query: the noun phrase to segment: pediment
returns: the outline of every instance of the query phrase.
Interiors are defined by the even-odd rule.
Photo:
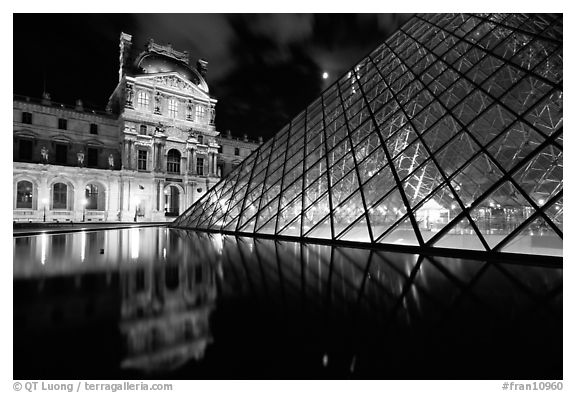
[[[141,75],[134,77],[135,81],[149,85],[156,86],[161,86],[168,89],[182,93],[190,94],[204,98],[207,100],[211,99],[205,90],[179,75],[177,72],[169,72],[167,73],[160,73],[149,75]]]

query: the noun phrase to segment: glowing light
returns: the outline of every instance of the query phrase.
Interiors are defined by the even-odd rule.
[[[42,201],[42,202],[45,206],[48,202],[48,199],[47,198],[43,198]]]
[[[166,261],[166,256],[167,252],[165,246],[163,249],[163,257]]]
[[[539,199],[538,202],[538,203],[541,207],[545,202],[543,199]]]
[[[86,244],[86,232],[82,231],[80,235],[81,235],[81,262],[84,262],[85,258]]]
[[[40,236],[41,238],[41,264],[44,265],[46,261],[47,240],[47,235],[48,234],[44,233]]]
[[[81,204],[84,206],[89,202],[85,199],[83,199],[82,201],[81,199]]]
[[[131,229],[130,230],[130,242],[131,258],[136,260],[139,256],[139,229],[137,228],[133,228]]]
[[[323,72],[322,77],[324,79],[328,79],[329,75],[327,72]]]

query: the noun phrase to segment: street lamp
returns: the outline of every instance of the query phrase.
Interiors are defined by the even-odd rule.
[[[42,199],[43,209],[43,222],[46,222],[46,206],[48,202],[48,199],[44,198]]]
[[[134,197],[133,202],[135,209],[135,210],[134,222],[137,222],[137,217],[138,209],[139,199],[138,197]]]
[[[84,199],[81,201],[83,208],[83,217],[82,221],[85,222],[85,217],[87,201],[88,200]]]

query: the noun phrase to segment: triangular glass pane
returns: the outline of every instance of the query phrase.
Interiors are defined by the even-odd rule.
[[[253,217],[253,218],[244,225],[238,228],[239,233],[240,232],[249,233],[253,233],[256,221],[256,216]]]
[[[415,210],[414,215],[418,225],[422,237],[425,243],[434,236],[457,216],[459,215],[462,210],[459,204],[452,193],[449,187],[445,184]]]
[[[223,228],[223,230],[230,231],[236,231],[236,227],[238,222],[238,216],[227,223]]]
[[[357,190],[359,186],[355,170],[351,170],[350,173],[337,183],[331,186],[332,204],[333,206],[337,206],[350,195]]]
[[[487,149],[497,162],[507,170],[512,168],[534,150],[543,142],[544,138],[529,126],[521,122],[516,122],[490,145]]]
[[[563,126],[563,95],[562,91],[553,91],[548,98],[549,99],[544,100],[536,106],[534,110],[530,111],[526,116],[526,119],[531,125],[547,135],[550,135]]]
[[[371,242],[370,238],[368,226],[367,221],[365,216],[350,226],[350,228],[345,231],[338,236],[337,239],[347,241]]]
[[[562,257],[563,252],[563,241],[558,235],[548,224],[542,217],[537,217],[504,246],[499,251],[506,252],[524,254],[546,255]]]
[[[275,232],[276,221],[274,218],[267,223],[259,228],[256,232],[256,233],[265,234],[274,234]]]
[[[416,141],[401,153],[394,159],[393,164],[400,180],[401,181],[409,175],[423,163],[427,160],[429,156],[425,148],[420,141]]]
[[[303,233],[306,237],[315,238],[332,239],[332,235],[330,217],[329,215],[322,220],[313,228],[307,232]]]
[[[495,246],[499,243],[511,232],[533,214],[534,210],[516,188],[510,182],[506,182],[481,201],[470,213],[479,230],[488,244],[491,248]]]
[[[455,172],[462,164],[476,153],[480,148],[466,132],[461,132],[435,155],[438,165],[444,172],[448,176]]]
[[[423,135],[424,140],[429,149],[433,152],[439,148],[451,138],[459,132],[460,128],[456,121],[450,115],[446,115]]]
[[[301,222],[301,218],[302,217],[298,216],[294,220],[289,223],[282,228],[279,225],[278,227],[282,229],[278,232],[279,235],[290,236],[300,236]]]
[[[558,193],[563,188],[563,152],[554,145],[550,145],[545,148],[517,171],[513,176],[518,185],[531,197],[534,202],[541,206],[545,204],[550,198]]]
[[[390,231],[383,237],[377,242],[382,243],[391,244],[410,245],[419,245],[419,243],[413,227],[409,218],[406,218],[398,224]]]
[[[312,205],[304,213],[304,230],[305,232],[314,226],[324,217],[328,214],[330,210],[329,205],[329,199],[327,193],[323,197],[318,200]]]
[[[437,241],[431,246],[439,248],[450,248],[470,250],[487,250],[484,246],[474,230],[467,217],[463,216],[455,226],[454,226]]]
[[[559,198],[556,202],[551,205],[545,212],[552,222],[557,226],[560,231],[563,231],[563,198]]]
[[[362,183],[365,183],[382,168],[387,165],[387,161],[384,149],[380,145],[372,154],[359,163],[358,167],[358,171],[360,175]]]
[[[269,221],[273,217],[277,215],[278,211],[279,197],[277,197],[270,203],[263,207],[261,207],[261,211],[259,213],[257,227],[259,228]],[[275,224],[275,220],[271,220],[274,222]]]
[[[363,206],[362,197],[360,191],[358,191],[341,205],[336,207],[332,213],[334,221],[334,225],[335,233],[338,235],[361,215],[363,215],[365,211]]]
[[[470,205],[479,197],[491,186],[503,177],[502,173],[497,167],[484,153],[481,153],[467,165],[452,179],[451,183],[461,201],[466,205]]]
[[[421,168],[417,170],[402,183],[403,185],[404,191],[410,205],[413,207],[426,197],[444,181],[441,174],[432,160],[428,160]]]
[[[281,230],[297,216],[300,216],[302,209],[302,198],[300,195],[296,198],[286,206],[284,207],[281,206],[282,209],[279,214],[278,219],[278,229]]]
[[[391,192],[381,201],[368,209],[370,224],[372,227],[372,232],[375,240],[386,231],[406,213],[406,209],[402,200],[401,195],[398,189],[396,189]]]
[[[323,176],[313,183],[310,187],[306,188],[304,192],[305,198],[305,208],[307,208],[320,198],[327,195],[328,185],[325,174]]]

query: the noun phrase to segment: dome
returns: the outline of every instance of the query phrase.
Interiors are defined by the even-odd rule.
[[[185,63],[171,57],[156,53],[147,53],[136,64],[137,68],[143,70],[144,73],[148,74],[172,72],[176,72],[196,85],[205,84],[198,72],[190,67]]]

